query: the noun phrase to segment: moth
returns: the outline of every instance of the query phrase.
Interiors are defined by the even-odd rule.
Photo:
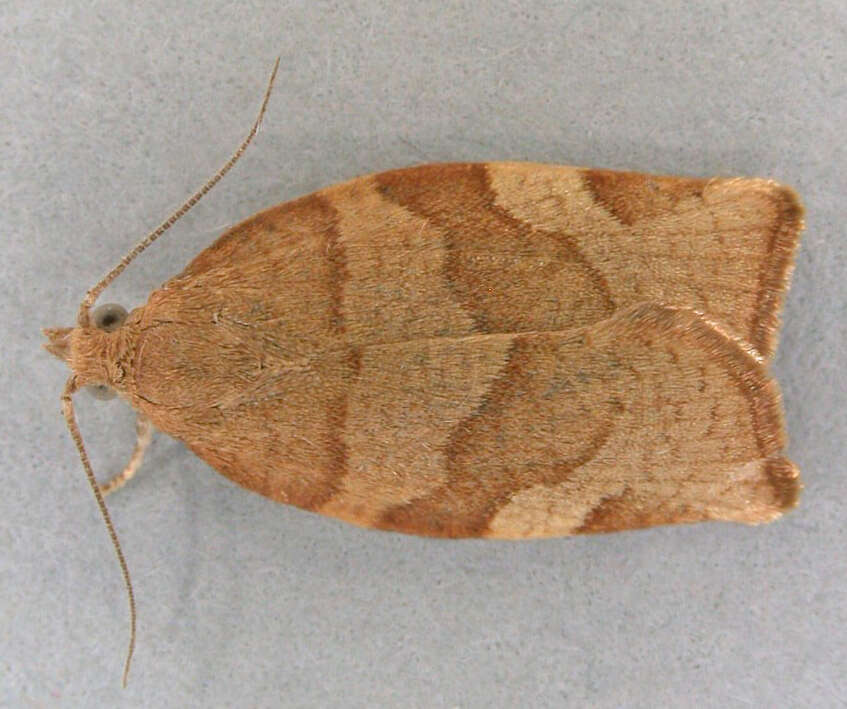
[[[793,191],[770,180],[667,177],[628,172],[511,162],[435,164],[368,175],[265,210],[230,229],[134,310],[90,308],[105,286],[221,178],[253,138],[267,104],[268,92],[249,136],[219,173],[85,296],[75,327],[46,330],[47,348],[73,370],[62,399],[66,418],[115,543],[102,494],[126,481],[138,466],[152,426],[179,439],[221,474],[272,499],[371,528],[438,537],[526,538],[615,531],[664,524],[724,520],[754,524],[773,520],[796,503],[801,486],[797,469],[782,452],[786,443],[779,389],[769,372],[803,209]],[[107,388],[128,402],[139,414],[139,442],[128,468],[108,486],[97,485],[75,422],[70,396],[83,387]],[[128,586],[127,567],[116,544]]]

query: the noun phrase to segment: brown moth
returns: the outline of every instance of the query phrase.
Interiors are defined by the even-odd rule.
[[[524,163],[427,165],[365,176],[268,209],[233,227],[129,314],[111,309],[88,312],[96,297],[130,260],[200,198],[196,195],[85,297],[76,327],[48,330],[48,348],[73,370],[64,397],[65,412],[102,510],[108,516],[73,419],[70,396],[82,386],[109,387],[139,412],[139,442],[128,469],[105,490],[118,486],[136,470],[153,426],[179,439],[223,475],[270,498],[367,527],[429,536],[523,538],[613,531],[673,523],[725,520],[755,524],[773,520],[795,504],[801,487],[797,469],[782,453],[786,441],[778,387],[767,371],[777,340],[778,319],[802,222],[802,208],[792,190],[763,179],[697,179]],[[254,134],[262,113],[248,138],[213,183],[232,165]]]

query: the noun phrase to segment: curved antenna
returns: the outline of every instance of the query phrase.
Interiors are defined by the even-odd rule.
[[[136,611],[135,598],[127,564],[108,510],[92,469],[75,416],[72,397],[79,389],[76,378],[72,376],[67,381],[62,397],[62,410],[72,438],[76,446],[91,488],[104,521],[118,560],[121,570],[128,597],[130,618],[130,639],[122,679],[122,685],[126,688],[128,675],[136,641]]]
[[[223,167],[170,216],[132,248],[110,272],[88,291],[80,306],[76,323],[81,327],[89,327],[89,310],[104,289],[120,275],[130,263],[186,213],[207,193],[219,182],[240,158],[257,133],[266,109],[280,62],[279,56],[274,65],[257,118],[246,137]]]

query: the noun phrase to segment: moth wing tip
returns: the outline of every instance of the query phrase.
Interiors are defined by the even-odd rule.
[[[790,510],[797,506],[803,487],[799,469],[792,461],[783,457],[778,457],[770,460],[766,469],[766,474],[776,499],[776,506],[781,514]]]

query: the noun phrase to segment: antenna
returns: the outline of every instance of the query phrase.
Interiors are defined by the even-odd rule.
[[[77,321],[79,327],[90,327],[90,309],[103,290],[122,273],[130,263],[186,213],[207,193],[215,186],[240,158],[257,133],[266,109],[280,61],[277,57],[268,83],[258,115],[248,134],[229,159],[218,171],[177,210],[135,246],[127,254],[104,278],[88,291],[80,306]],[[68,379],[61,398],[63,415],[77,449],[89,483],[104,521],[120,566],[128,597],[130,617],[130,639],[121,683],[125,688],[136,641],[136,609],[134,593],[127,564],[112,521],[104,500],[104,493],[121,484],[123,480],[113,480],[101,489],[96,479],[76,420],[72,397],[81,387],[75,375]],[[132,468],[136,457],[135,452],[128,468]],[[141,444],[141,433],[137,447]],[[62,356],[59,352],[53,353]]]
[[[257,133],[266,109],[281,59],[278,57],[275,62],[258,115],[248,134],[229,159],[213,176],[160,225],[146,236],[131,249],[111,271],[89,290],[81,303],[77,319],[78,327],[88,327],[90,323],[89,311],[103,290],[117,278],[132,261],[169,229],[221,180],[240,158]]]

